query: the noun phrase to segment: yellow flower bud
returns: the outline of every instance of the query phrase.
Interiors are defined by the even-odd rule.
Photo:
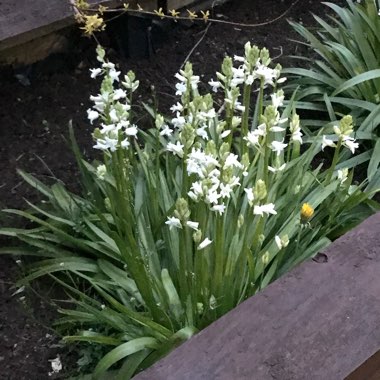
[[[301,223],[305,224],[306,223],[311,219],[314,214],[314,208],[308,203],[304,203],[301,208],[300,216],[301,218]]]

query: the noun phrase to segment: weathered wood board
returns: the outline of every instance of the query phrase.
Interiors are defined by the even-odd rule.
[[[0,51],[25,43],[52,33],[74,23],[74,10],[69,0],[1,0],[0,5]],[[125,0],[90,0],[89,3],[94,5],[101,4],[112,7],[122,7]],[[140,3],[146,10],[151,10],[156,8],[157,0],[141,0]],[[132,6],[136,0],[128,1]]]
[[[328,259],[327,263],[308,262],[298,267],[211,325],[175,350],[160,362],[135,377],[136,380],[275,380],[342,380],[380,349],[380,212],[332,244],[326,252]],[[352,378],[356,380],[379,380],[378,365],[373,365],[373,371],[365,373],[367,377]]]

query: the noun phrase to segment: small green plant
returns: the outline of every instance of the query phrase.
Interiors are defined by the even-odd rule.
[[[332,3],[324,3],[335,12],[336,17],[330,16],[330,24],[317,16],[314,16],[319,25],[317,33],[313,33],[305,27],[299,23],[291,22],[292,26],[306,41],[317,57],[308,58],[297,57],[308,60],[311,64],[311,69],[302,69],[298,68],[286,69],[284,72],[297,76],[298,80],[293,86],[301,85],[302,89],[298,95],[303,98],[320,99],[326,93],[334,103],[344,104],[349,107],[360,106],[362,102],[368,102],[379,105],[380,81],[380,20],[378,8],[374,0],[366,0],[360,2],[347,1],[348,8],[344,8]],[[356,100],[357,103],[342,100],[337,97]]]
[[[310,69],[300,68],[288,68],[283,71],[291,78],[287,87],[290,93],[297,90],[297,107],[319,114],[316,118],[304,121],[304,129],[310,134],[316,133],[324,126],[327,133],[332,133],[334,124],[338,118],[345,114],[351,114],[354,120],[355,127],[355,137],[363,142],[362,149],[363,153],[352,164],[362,164],[369,161],[368,166],[367,176],[370,181],[375,181],[372,185],[376,187],[379,182],[380,173],[377,169],[380,158],[380,140],[379,136],[380,112],[380,24],[379,7],[374,0],[365,0],[361,2],[346,1],[348,7],[344,8],[332,3],[324,3],[334,11],[336,17],[330,16],[330,24],[319,17],[313,16],[320,26],[315,34],[299,23],[291,22],[292,27],[307,41],[307,46],[312,49],[314,56],[310,58],[302,57],[296,57],[307,61],[310,65]]]
[[[46,275],[52,276],[72,297],[72,307],[59,310],[63,315],[59,327],[70,334],[64,338],[68,342],[79,341],[109,347],[109,351],[94,368],[94,378],[101,378],[108,370],[117,370],[120,379],[127,379],[159,358],[284,273],[330,244],[331,239],[347,231],[379,208],[377,203],[368,199],[379,189],[366,189],[367,182],[353,184],[353,173],[343,161],[359,147],[353,136],[352,118],[348,115],[335,123],[333,136],[320,135],[311,139],[303,135],[301,123],[292,102],[283,108],[284,93],[276,86],[282,82],[280,65],[272,69],[268,51],[246,43],[244,56],[226,57],[215,79],[208,82],[213,92],[220,92],[224,100],[218,110],[211,93],[201,95],[198,89],[200,77],[194,74],[190,62],[177,75],[176,94],[179,100],[171,109],[174,117],[166,118],[154,110],[150,110],[155,126],[145,131],[137,128],[131,106],[139,83],[131,71],[123,79],[113,63],[107,61],[103,48],[96,49],[101,67],[90,70],[93,78],[103,76],[99,95],[90,97],[95,105],[87,111],[90,123],[99,123],[93,134],[96,149],[101,150],[102,160],[91,164],[83,160],[73,137],[73,146],[82,175],[83,195],[70,194],[60,182],[48,187],[28,174],[21,172],[22,177],[47,198],[41,205],[29,204],[30,211],[4,210],[30,220],[35,225],[27,229],[2,228],[0,233],[18,238],[24,244],[20,247],[4,249],[7,253],[36,255],[43,258],[29,267],[29,274],[21,283]],[[335,150],[332,165],[323,168],[314,161],[317,155],[325,146]],[[254,113],[250,111],[252,91],[258,92]],[[266,106],[265,94],[273,87]]]

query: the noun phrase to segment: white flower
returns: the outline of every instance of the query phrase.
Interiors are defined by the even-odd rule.
[[[287,144],[283,143],[284,140],[280,141],[272,141],[271,146],[272,151],[275,152],[276,152],[277,156],[279,156],[283,150],[287,147]]]
[[[112,152],[116,151],[117,147],[118,141],[117,139],[113,139],[106,136],[104,139],[98,139],[96,145],[93,146],[93,148],[103,150],[109,150]]]
[[[285,163],[279,167],[274,167],[268,166],[268,170],[271,172],[275,173],[281,171],[283,171],[285,169],[286,165]]]
[[[109,113],[109,116],[111,120],[111,121],[115,122],[119,121],[119,118],[116,112],[116,109],[114,108],[113,107]]]
[[[128,136],[132,136],[136,137],[136,136],[138,132],[138,130],[137,126],[133,125],[125,129],[125,134]]]
[[[348,136],[344,136],[343,139],[342,144],[348,148],[354,155],[355,151],[359,146],[359,144],[355,142],[356,140]]]
[[[125,138],[125,139],[121,141],[121,147],[125,149],[126,149],[130,146],[130,142],[129,142],[128,138]]]
[[[222,138],[226,138],[231,132],[231,130],[225,130],[227,131],[223,131],[220,136]]]
[[[210,238],[206,238],[199,244],[198,249],[199,250],[201,250],[205,248],[212,243],[212,240],[208,239]]]
[[[206,130],[206,126],[205,126],[201,128],[199,128],[196,130],[196,134],[200,137],[205,140],[209,140],[209,137]]]
[[[183,152],[184,145],[182,145],[178,140],[176,144],[170,143],[168,143],[166,148],[168,152],[169,151],[172,152],[177,155],[181,158],[183,157],[184,151]]]
[[[336,147],[336,145],[333,140],[329,139],[324,135],[322,137],[322,152],[326,146],[331,147]]]
[[[291,139],[292,141],[296,141],[300,143],[301,144],[303,143],[302,139],[303,133],[302,135],[301,130],[302,129],[298,128],[293,131],[291,135]]]
[[[283,105],[284,95],[280,95],[280,96],[276,93],[272,94],[271,93],[272,104],[276,109],[281,106]]]
[[[199,223],[198,222],[188,221],[187,220],[186,224],[188,227],[196,231],[197,231],[199,227]]]
[[[116,69],[110,69],[109,73],[108,74],[112,81],[112,82],[116,80],[117,81],[119,81],[119,76],[121,72],[119,71],[114,70]]]
[[[186,119],[178,113],[177,114],[175,119],[174,117],[171,121],[174,127],[180,129],[185,125],[186,121]]]
[[[275,237],[275,241],[278,248],[279,249],[281,250],[282,248],[282,243],[281,239],[277,234]]]
[[[118,100],[126,97],[127,96],[126,92],[122,89],[116,89],[114,92],[113,96],[113,100]]]
[[[181,223],[179,219],[175,217],[168,217],[168,220],[164,223],[167,225],[168,225],[170,230],[175,227],[175,228],[179,228],[182,229],[182,227]]]
[[[209,190],[206,196],[206,202],[212,204],[212,203],[217,204],[219,199],[221,196],[217,191],[210,189],[212,190]]]
[[[252,85],[254,81],[254,76],[252,75],[248,75],[245,81],[245,84],[248,85]]]
[[[107,172],[107,169],[105,165],[103,163],[102,165],[98,165],[96,172],[97,177],[102,180],[104,180],[105,176]]]
[[[285,131],[285,128],[277,126],[274,126],[270,128],[270,131],[273,132],[281,132]]]
[[[99,117],[99,113],[97,111],[90,109],[88,109],[87,112],[87,116],[91,124],[93,124],[93,121],[97,119]]]
[[[212,78],[208,83],[212,88],[213,91],[216,92],[219,90],[217,89],[221,87],[221,83],[218,81],[214,81]]]
[[[252,132],[248,132],[247,136],[243,138],[243,139],[247,141],[247,146],[249,147],[253,147],[257,145],[258,145],[259,141],[259,135],[254,131]]]
[[[101,74],[102,70],[101,68],[93,68],[95,69],[90,69],[91,75],[90,74],[91,78],[95,78],[99,75]]]
[[[248,201],[251,207],[253,205],[254,199],[254,193],[253,188],[245,188],[244,190],[247,196]]]
[[[172,128],[171,130],[167,124],[164,124],[163,128],[160,133],[161,136],[166,136],[170,137],[172,135],[173,131]]]
[[[211,211],[214,211],[219,213],[219,215],[222,215],[224,213],[226,206],[223,204],[220,205],[218,204],[211,207]]]
[[[174,76],[181,82],[186,82],[186,77],[180,74],[181,73],[176,73]],[[183,72],[182,69],[181,72]]]
[[[176,86],[175,85],[177,92],[176,90],[176,95],[181,95],[185,93],[187,88],[185,83],[181,82],[179,83],[177,83]]]
[[[230,184],[225,184],[221,183],[220,186],[220,194],[222,198],[230,198],[230,196],[233,190]]]
[[[224,164],[223,168],[226,169],[230,167],[235,167],[241,169],[244,167],[238,160],[238,156],[233,154],[234,153],[230,153],[227,157]]]
[[[90,98],[90,100],[94,102],[94,107],[97,111],[102,112],[104,111],[105,105],[108,100],[109,95],[108,93],[104,93],[101,95],[95,96],[91,95]]]
[[[237,101],[236,102],[234,108],[236,110],[241,112],[245,112],[245,106],[241,105],[241,102]]]
[[[216,109],[212,108],[210,109],[206,112],[204,112],[204,111],[200,113],[201,118],[210,119],[211,119],[215,118],[216,114],[215,110]]]
[[[245,58],[242,56],[234,55],[234,60],[238,62],[245,62]]]
[[[264,85],[268,84],[272,85],[274,84],[273,79],[275,78],[275,74],[274,70],[264,65],[260,65],[262,64],[258,65],[256,70],[255,71],[256,76],[262,79],[264,79]]]
[[[201,182],[194,182],[191,187],[191,191],[188,192],[188,196],[195,201],[198,201],[201,196],[203,196],[203,190]]]
[[[345,169],[339,170],[337,172],[337,177],[340,181],[342,185],[347,179],[348,177],[348,168],[343,168]]]
[[[106,68],[110,69],[114,69],[115,68],[115,64],[114,64],[111,62],[104,62],[102,65],[102,67],[106,69]]]
[[[277,85],[278,84],[284,83],[287,79],[287,77],[282,77],[281,79],[280,77],[277,81]]]
[[[277,213],[274,208],[275,205],[272,203],[264,205],[258,205],[254,206],[254,208],[253,212],[255,215],[259,215],[263,216],[264,213],[268,215],[271,214],[276,215]]]
[[[183,109],[183,105],[181,103],[177,102],[177,104],[172,106],[170,109],[172,112],[181,112]]]

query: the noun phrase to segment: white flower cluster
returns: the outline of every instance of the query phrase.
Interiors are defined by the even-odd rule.
[[[284,82],[285,78],[279,80],[281,67],[277,65],[273,70],[269,66],[270,62],[269,53],[266,49],[259,49],[247,42],[244,57],[235,56],[234,60],[242,64],[238,67],[234,67],[232,58],[226,57],[224,61],[221,72],[217,72],[217,80],[211,80],[209,83],[215,93],[222,88],[225,94],[224,107],[217,113],[213,105],[213,100],[210,94],[201,97],[198,92],[199,76],[194,75],[189,63],[175,76],[179,81],[176,85],[176,94],[181,96],[181,101],[172,106],[171,110],[176,116],[172,118],[170,128],[164,121],[163,117],[159,115],[155,125],[160,131],[160,135],[169,138],[165,149],[185,161],[188,176],[193,180],[187,195],[195,202],[202,201],[209,205],[210,209],[220,215],[224,213],[228,202],[236,188],[241,185],[242,177],[246,176],[249,163],[248,155],[237,155],[231,152],[231,144],[233,131],[242,124],[242,113],[248,112],[239,99],[241,94],[239,85],[250,86],[258,79],[261,88],[278,83]],[[269,133],[273,133],[273,137],[281,131],[283,135],[279,141],[272,138],[268,146],[278,156],[288,146],[284,142],[286,130],[282,125],[288,121],[281,118],[278,110],[283,104],[284,96],[283,91],[278,91],[271,96],[272,105],[266,109],[266,114],[260,125],[254,130],[248,132],[244,139],[248,147],[262,148],[269,141],[266,137]],[[276,214],[273,203],[259,205],[257,199],[253,208],[254,215]],[[299,121],[291,127],[291,141],[302,143]],[[219,114],[224,111],[229,115],[228,120],[219,120]],[[272,172],[284,170],[285,165],[278,167],[269,167]],[[248,197],[249,190],[245,189]]]
[[[256,79],[262,81],[263,88],[269,85],[273,86],[283,82],[287,79],[285,78],[280,78],[281,71],[281,67],[279,64],[273,69],[269,67],[271,60],[267,49],[260,49],[256,46],[252,46],[248,41],[245,46],[245,56],[234,56],[234,61],[242,64],[237,67],[233,67],[231,60],[225,60],[222,69],[222,73],[218,72],[216,73],[218,80],[210,79],[209,84],[214,92],[217,92],[220,87],[227,92],[226,101],[231,102],[233,94],[229,93],[229,88],[235,88],[241,84],[252,85]],[[234,106],[239,108],[239,104]]]
[[[289,121],[285,118],[281,118],[278,109],[283,105],[284,95],[283,91],[280,90],[271,95],[272,104],[266,107],[264,114],[261,119],[262,123],[258,127],[253,130],[248,132],[246,137],[243,139],[247,141],[247,146],[251,148],[253,147],[260,148],[267,142],[267,135],[270,133],[274,133],[269,145],[272,150],[278,157],[289,144],[284,143],[285,138],[286,128],[282,126]],[[290,140],[294,142],[302,143],[302,135],[299,123],[291,121],[290,126],[291,136]],[[276,171],[276,169],[271,168],[270,171]],[[276,140],[276,138],[280,138],[280,140]]]
[[[213,144],[211,141],[207,146],[209,153],[207,153],[200,148],[193,148],[188,157],[186,162],[188,175],[192,176],[196,179],[192,184],[188,195],[192,200],[197,202],[201,200],[210,205],[211,210],[220,214],[224,213],[226,206],[223,201],[230,198],[233,191],[236,186],[240,186],[240,175],[244,175],[245,167],[238,159],[238,156],[226,151],[224,157],[218,156],[213,148]]]
[[[128,95],[133,92],[138,88],[139,82],[135,80],[135,75],[131,72],[124,76],[124,81],[120,80],[120,71],[117,71],[114,64],[110,62],[106,62],[104,58],[105,54],[104,50],[100,46],[96,49],[98,54],[97,59],[101,64],[101,68],[91,69],[91,77],[95,78],[100,75],[104,75],[100,94],[90,97],[94,104],[93,107],[87,110],[88,118],[92,124],[95,120],[100,119],[100,128],[95,129],[94,136],[96,143],[93,148],[105,151],[115,152],[118,147],[127,148],[130,146],[130,139],[137,136],[138,128],[130,122],[130,107]],[[121,86],[117,88],[116,84]]]
[[[341,144],[350,150],[353,155],[359,146],[359,145],[353,137],[351,137],[353,130],[352,121],[352,117],[348,115],[342,118],[339,125],[334,125],[333,128],[334,132]],[[335,147],[337,146],[334,140],[330,139],[323,135],[322,138],[322,151],[327,147]]]

